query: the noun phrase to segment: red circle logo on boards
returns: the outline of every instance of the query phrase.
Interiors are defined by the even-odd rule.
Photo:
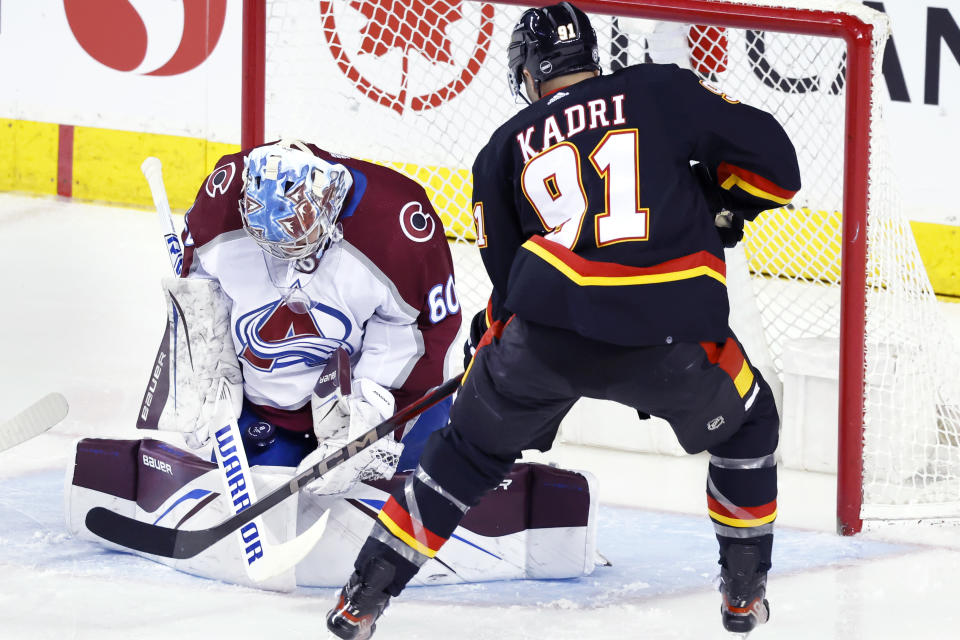
[[[457,96],[470,84],[485,62],[494,28],[494,6],[469,3],[473,15],[466,15],[463,2],[452,0],[352,0],[340,7],[332,0],[320,0],[323,32],[331,52],[340,70],[366,97],[401,114],[407,109],[422,111],[437,107]],[[464,44],[470,49],[465,63],[458,61],[453,49]],[[371,79],[371,72],[379,66],[381,76],[385,66],[392,80],[389,84],[378,78]],[[418,82],[434,80],[435,86],[411,88],[414,73]],[[428,73],[422,73],[424,61],[431,67]],[[341,8],[353,13],[347,20]],[[343,43],[349,37],[350,47]]]
[[[64,9],[70,28],[81,47],[92,57],[106,66],[119,71],[131,71],[140,66],[146,56],[148,40],[147,30],[142,18],[128,0],[64,0]],[[192,70],[205,61],[216,46],[223,29],[226,11],[227,0],[208,0],[204,2],[182,0],[184,15],[183,29],[178,47],[172,56],[161,66],[143,75],[172,76]]]

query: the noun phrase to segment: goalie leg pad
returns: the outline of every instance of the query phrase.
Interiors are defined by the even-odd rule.
[[[397,568],[397,574],[387,591],[397,596],[409,580],[414,584],[440,584],[517,579],[548,579],[577,577],[590,574],[596,565],[597,506],[595,480],[592,475],[538,464],[521,463],[514,466],[498,487],[484,495],[477,504],[463,514],[462,507],[430,487],[434,482],[419,469],[411,474],[397,474],[384,488],[390,495],[356,561],[358,569],[375,557],[383,557]],[[439,525],[416,524],[429,511],[441,509],[449,512],[451,521],[461,520],[451,533],[439,530]],[[373,500],[352,500],[358,510]],[[297,575],[299,584],[307,584],[308,576],[302,572]],[[435,559],[442,543],[442,561]]]
[[[413,584],[453,584],[527,578],[572,578],[592,572],[596,548],[596,482],[590,474],[537,465],[519,464],[508,475],[502,484],[473,507],[444,548],[442,561],[429,560]],[[83,518],[92,506],[102,506],[148,522],[171,526],[200,527],[223,519],[229,507],[215,465],[184,450],[157,441],[85,439],[78,443],[75,458],[67,469],[65,500],[68,531],[85,539],[105,543],[86,529]],[[399,474],[391,480],[359,485],[346,499],[302,494],[270,510],[266,519],[269,542],[281,542],[312,525],[325,510],[332,509],[327,531],[313,550],[296,569],[296,583],[301,586],[340,587],[354,568],[350,566],[389,492],[405,486],[408,474]],[[191,574],[261,588],[285,590],[293,587],[291,575],[266,584],[250,585],[243,562],[245,550],[230,540],[192,559],[182,561],[145,556]],[[284,477],[273,472],[261,475],[254,469],[253,477],[259,487],[275,486]]]
[[[233,512],[235,495],[243,495],[245,487],[238,473],[231,493],[225,493],[221,474],[216,465],[188,451],[157,440],[83,439],[77,443],[74,463],[68,466],[65,491],[65,508],[68,531],[80,538],[97,542],[117,550],[131,552],[131,550],[105,541],[90,531],[85,524],[86,515],[92,507],[104,507],[144,522],[169,527],[204,528],[220,522]],[[255,584],[247,573],[248,557],[265,551],[260,545],[241,545],[237,536],[229,538],[194,557],[180,560],[133,552],[184,572],[203,577],[270,590],[289,591],[295,587],[294,570]],[[292,498],[271,509],[263,516],[264,530],[258,532],[265,544],[283,543],[295,535],[298,499]],[[290,479],[290,470],[271,469],[252,472],[251,477],[257,491],[264,491]]]

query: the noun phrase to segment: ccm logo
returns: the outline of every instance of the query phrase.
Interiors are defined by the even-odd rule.
[[[150,467],[173,476],[172,468],[170,464],[162,461],[160,461],[153,457],[143,453],[142,458],[144,466]]]

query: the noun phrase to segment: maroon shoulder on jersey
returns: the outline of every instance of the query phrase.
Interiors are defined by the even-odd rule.
[[[425,297],[433,285],[444,285],[453,273],[452,261],[443,226],[422,186],[412,179],[390,168],[355,159],[333,156],[321,151],[320,156],[331,162],[338,162],[348,167],[352,172],[362,174],[362,188],[355,179],[341,222],[345,240],[357,248],[391,280],[407,303],[417,308],[423,308]],[[360,198],[354,209],[350,210],[352,199]]]
[[[366,162],[333,156],[329,160],[341,162],[352,171],[362,173],[365,183],[361,194],[355,180],[351,197],[361,197],[355,208],[342,219],[344,239],[362,252],[394,285],[405,302],[420,312],[415,323],[423,338],[423,353],[400,388],[392,390],[398,406],[405,406],[442,381],[447,352],[460,330],[460,305],[454,286],[453,263],[443,226],[423,188],[413,180],[391,169]]]
[[[423,353],[401,386],[393,391],[398,406],[405,406],[443,380],[446,355],[460,328],[460,306],[455,291],[452,259],[443,226],[422,186],[413,180],[389,168],[362,161],[318,152],[320,156],[331,162],[339,162],[354,172],[355,181],[342,218],[344,239],[364,254],[394,285],[405,302],[419,311],[415,323],[423,338]]]
[[[184,248],[184,261],[182,276],[186,277],[191,271],[196,249],[205,245],[221,234],[242,229],[242,222],[239,211],[239,204],[242,197],[243,185],[242,175],[246,150],[220,157],[213,170],[200,186],[194,203],[185,216],[185,227],[181,237]]]
[[[394,285],[405,302],[419,312],[415,322],[424,337],[424,352],[400,389],[393,390],[400,407],[442,381],[445,356],[460,327],[459,303],[454,290],[452,261],[443,226],[422,186],[413,180],[389,168],[328,152],[312,144],[307,144],[314,154],[326,161],[345,165],[354,176],[354,184],[348,194],[341,219],[345,240],[362,252]],[[243,160],[249,149],[222,157],[201,185],[196,199],[187,216],[187,226],[183,233],[184,252],[184,276],[190,272],[196,250],[223,234],[243,228],[239,209],[243,188]]]

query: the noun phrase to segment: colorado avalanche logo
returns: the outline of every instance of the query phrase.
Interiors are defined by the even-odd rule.
[[[230,162],[215,169],[208,178],[205,184],[205,191],[212,199],[219,194],[225,194],[231,183],[236,172],[234,163]]]
[[[346,316],[338,310],[319,303],[313,303],[310,313],[296,314],[277,300],[244,315],[237,321],[235,328],[237,338],[244,347],[239,357],[258,370],[269,371],[297,365],[312,367],[324,365],[335,350],[342,345],[350,354],[355,350],[346,342],[352,330],[352,324]]]
[[[420,243],[429,241],[433,237],[436,226],[433,219],[424,211],[421,202],[413,201],[406,204],[401,210],[399,218],[401,229],[405,236],[411,240]]]

